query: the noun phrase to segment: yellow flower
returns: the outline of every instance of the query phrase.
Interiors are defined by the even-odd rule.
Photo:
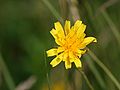
[[[65,65],[66,69],[72,68],[71,67],[73,62],[74,62],[76,67],[78,68],[82,67],[82,65],[80,59],[83,53],[84,54],[86,52],[85,47],[92,42],[97,42],[96,38],[92,37],[85,37],[86,35],[84,32],[86,28],[86,25],[83,24],[82,21],[78,20],[75,22],[74,26],[70,27],[70,21],[67,21],[67,19],[64,26],[64,30],[63,28],[59,22],[56,22],[55,25],[55,29],[53,28],[50,32],[54,38],[56,43],[58,44],[58,47],[56,48],[51,49],[47,51],[47,53],[48,57],[52,56],[56,56],[51,62],[52,67],[54,67],[60,63],[62,61],[66,62],[65,63]]]

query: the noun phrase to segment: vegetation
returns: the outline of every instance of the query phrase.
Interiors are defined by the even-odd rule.
[[[120,11],[119,12],[120,4],[120,0],[106,0],[108,1],[102,0],[1,0],[0,3],[0,90],[59,90],[120,90],[120,58]],[[45,51],[49,50],[52,46],[56,47],[54,39],[49,32],[54,27],[54,23],[57,21],[61,22],[63,26],[66,20],[71,20],[72,26],[77,19],[84,21],[82,22],[87,25],[86,32],[87,36],[92,36],[97,38],[97,43],[90,45],[86,48],[88,52],[81,57],[81,61],[83,66],[80,70],[76,69],[74,63],[71,69],[66,70],[63,62],[53,68],[50,64],[51,60],[55,57],[48,58]]]

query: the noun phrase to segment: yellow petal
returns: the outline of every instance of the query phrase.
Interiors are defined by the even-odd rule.
[[[50,62],[50,63],[52,66],[53,67],[54,67],[59,64],[62,60],[63,56],[63,54],[61,54],[59,55]]]
[[[71,68],[71,62],[68,60],[66,60],[65,63],[65,68],[67,69]]]
[[[58,37],[63,38],[65,38],[64,31],[61,24],[59,23],[61,22],[56,22],[55,24],[55,28],[57,32],[58,36]]]
[[[79,48],[79,46],[84,39],[84,38],[86,35],[84,32],[81,36],[81,37],[78,38],[74,40],[77,40],[72,44],[71,48],[74,50],[77,48]],[[76,37],[77,37],[77,36],[76,35]],[[70,40],[70,42],[71,42],[71,41]]]
[[[87,51],[85,50],[78,50],[77,53],[79,54],[83,54]]]
[[[90,44],[92,42],[97,42],[96,38],[92,37],[86,37],[83,41],[79,46],[80,49],[82,49],[86,47],[86,45]]]
[[[53,28],[50,32],[55,39],[57,36],[57,31],[54,29]]]
[[[86,25],[83,24],[82,23],[77,31],[77,34],[78,38],[82,36],[86,28]]]
[[[70,62],[73,62],[75,57],[76,56],[72,53],[74,52],[69,52],[69,56]]]
[[[68,34],[69,38],[68,36],[67,40],[69,43],[70,46],[71,44],[74,49],[77,45],[78,47],[78,43],[79,45],[83,40],[86,35],[84,32],[86,27],[86,25],[82,24],[81,24],[79,28],[76,32],[74,31],[72,31]]]
[[[82,66],[81,62],[79,58],[75,58],[74,62],[76,67],[78,68],[82,67]]]
[[[58,47],[57,52],[59,53],[64,51],[64,48],[62,47]]]
[[[70,21],[68,21],[66,20],[64,28],[65,29],[65,33],[67,36],[70,31]]]
[[[77,50],[76,54],[80,59],[82,55],[83,54],[87,51],[85,50]]]
[[[77,29],[81,26],[82,22],[83,21],[77,20],[74,25],[75,30],[79,30]]]
[[[72,26],[69,33],[66,37],[66,40],[74,36],[75,33],[74,28],[73,26]]]
[[[62,24],[61,26],[60,22],[56,22],[55,24],[54,22],[55,28],[56,30],[60,30],[63,31]]]
[[[50,31],[50,32],[55,39],[55,42],[59,45],[61,45],[65,42],[63,38],[62,40],[62,38],[58,36],[58,34],[57,30],[53,29]]]
[[[64,52],[63,57],[63,61],[66,61],[68,58],[69,57],[67,52]]]
[[[57,54],[57,49],[53,48],[54,49],[51,49],[47,51],[47,55],[48,57],[57,55],[58,53]]]

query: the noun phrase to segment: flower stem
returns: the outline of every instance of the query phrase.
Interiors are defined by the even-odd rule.
[[[60,15],[57,11],[48,0],[42,0],[43,2],[48,8],[51,12],[56,18],[56,19],[61,21],[63,23],[62,17]]]
[[[102,12],[101,10],[102,14],[106,20],[111,29],[111,30],[113,33],[115,37],[118,42],[119,46],[120,45],[120,41],[119,38],[120,40],[120,35],[119,31],[113,22],[110,18],[107,12],[103,10]]]
[[[51,90],[50,87],[50,83],[48,71],[47,65],[46,54],[44,50],[44,52],[45,64],[46,72],[46,76],[48,85],[48,89]]]
[[[104,71],[110,78],[112,81],[116,86],[119,90],[120,90],[120,84],[111,72],[98,58],[97,57],[90,49],[88,53],[89,55],[89,57],[90,55],[93,59]]]
[[[90,89],[90,90],[94,90],[94,89],[89,80],[83,71],[79,69],[77,69],[80,73],[81,75],[82,73],[83,77],[88,85]]]
[[[103,79],[100,74],[100,73],[95,66],[94,61],[88,59],[90,59],[90,58],[87,54],[84,58],[87,63],[89,68],[90,68],[94,75],[96,79],[102,88],[103,89],[107,88],[106,87],[105,83]]]
[[[7,67],[5,63],[1,54],[0,52],[0,67],[1,65],[3,75],[7,85],[8,85],[9,90],[15,90],[15,85],[13,80],[10,74],[10,72],[9,72]]]

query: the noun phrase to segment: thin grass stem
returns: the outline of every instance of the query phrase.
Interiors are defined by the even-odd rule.
[[[111,72],[100,60],[90,49],[88,53],[89,55],[90,56],[91,56],[95,62],[99,65],[110,78],[117,88],[120,90],[120,84]]]
[[[8,85],[9,90],[15,90],[15,84],[13,80],[7,67],[1,54],[0,52],[0,66],[2,70],[1,69],[2,72],[7,85]]]
[[[76,70],[78,70],[80,74],[82,74],[83,77],[88,85],[90,89],[90,90],[94,90],[93,86],[92,85],[87,77],[83,71],[79,69]]]
[[[107,12],[103,10],[102,12],[101,10],[103,17],[104,15],[104,17],[108,24],[111,29],[111,30],[113,33],[115,37],[118,42],[119,46],[120,44],[120,35],[119,30],[118,30],[113,22],[110,18]]]
[[[42,0],[43,2],[48,8],[51,12],[56,18],[56,19],[61,21],[63,23],[62,17],[60,15],[57,11],[48,0]]]
[[[51,90],[50,87],[50,81],[48,71],[47,65],[46,54],[44,50],[44,52],[45,64],[46,72],[46,76],[48,85],[48,89]]]
[[[104,81],[100,74],[100,73],[95,66],[92,60],[89,60],[90,58],[88,55],[83,58],[87,60],[84,61],[86,61],[89,67],[93,73],[95,77],[98,81],[98,82],[103,89],[105,89],[106,86]]]

